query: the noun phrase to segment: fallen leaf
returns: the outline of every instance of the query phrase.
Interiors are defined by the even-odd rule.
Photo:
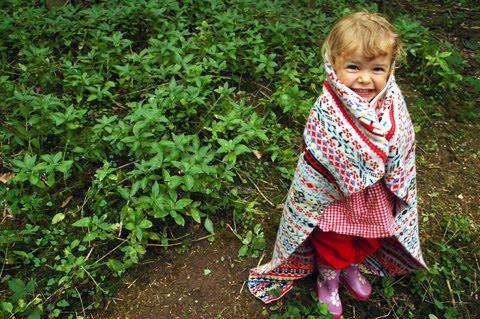
[[[457,197],[457,198],[462,199],[464,199],[464,196],[461,194],[460,193]]]
[[[258,150],[253,150],[252,153],[258,158],[256,159],[261,159],[262,155]]]
[[[61,204],[61,208],[63,208],[68,205],[68,204],[71,200],[74,197],[70,195],[71,196],[69,196],[66,198],[64,200]]]
[[[14,173],[10,172],[8,173],[0,173],[0,182],[1,182],[5,184],[9,182],[15,175]]]
[[[206,267],[203,271],[203,272],[205,276],[210,274],[211,272],[211,270],[207,268]]]

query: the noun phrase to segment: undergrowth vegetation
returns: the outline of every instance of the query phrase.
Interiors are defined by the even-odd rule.
[[[235,233],[243,243],[238,256],[256,257],[266,247],[262,227],[262,197],[250,201],[242,184],[270,174],[272,183],[290,182],[304,119],[321,88],[323,72],[320,44],[334,21],[352,9],[378,10],[370,1],[262,1],[240,0],[226,4],[222,1],[77,1],[47,10],[42,1],[7,0],[0,5],[2,19],[0,23],[0,161],[0,201],[2,212],[0,235],[0,314],[5,318],[78,318],[98,307],[111,292],[112,279],[139,261],[151,245],[167,247],[182,241],[182,231],[192,225],[201,224],[211,241],[215,238],[215,228],[233,222]],[[478,74],[464,72],[470,65],[455,45],[436,37],[412,15],[399,15],[394,24],[404,40],[405,55],[399,75],[406,85],[419,90],[423,97],[411,108],[417,131],[421,129],[424,117],[444,111],[425,106],[435,101],[447,103],[461,94],[465,107],[454,112],[464,121],[479,121],[473,100],[480,90]],[[451,290],[459,298],[479,289],[465,253],[456,249],[458,245],[473,247],[476,240],[466,216],[442,222],[442,232],[449,233],[460,227],[450,240],[437,239],[427,252],[434,261],[429,270],[411,278],[413,300],[423,301],[419,318],[456,318],[456,309],[445,301],[451,299]],[[306,318],[309,307],[292,305],[274,318]],[[386,302],[394,302],[392,282],[385,278],[383,292]],[[400,306],[399,318],[416,318],[416,311]],[[327,316],[324,308],[315,306],[310,315]],[[462,307],[463,311],[474,311],[470,296],[471,304]]]

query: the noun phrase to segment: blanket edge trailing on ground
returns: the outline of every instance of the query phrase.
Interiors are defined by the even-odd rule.
[[[326,207],[331,203],[363,190],[381,179],[395,196],[394,226],[392,230],[393,236],[382,240],[382,247],[372,255],[366,258],[362,267],[377,275],[396,275],[408,273],[426,267],[421,253],[418,229],[414,137],[413,127],[402,95],[392,73],[383,91],[370,103],[357,95],[337,79],[332,67],[327,63],[325,67],[327,79],[324,83],[323,91],[310,112],[304,132],[304,144],[287,197],[279,227],[271,261],[250,271],[248,282],[249,290],[258,298],[267,303],[279,299],[293,287],[293,280],[305,277],[314,270],[314,256],[308,241],[308,237],[318,223]],[[374,106],[380,106],[380,115],[375,111]]]

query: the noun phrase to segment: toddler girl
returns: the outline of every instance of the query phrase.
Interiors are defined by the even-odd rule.
[[[359,12],[344,17],[334,25],[323,46],[326,77],[322,93],[311,110],[305,128],[302,150],[284,208],[271,261],[250,271],[248,285],[251,292],[265,303],[277,300],[292,288],[294,279],[305,277],[317,269],[316,291],[320,302],[326,303],[334,318],[341,318],[342,306],[338,292],[340,281],[355,299],[368,300],[372,288],[357,266],[376,275],[400,275],[425,267],[420,248],[416,203],[414,132],[404,100],[394,78],[394,63],[401,46],[400,40],[386,19],[375,13]]]

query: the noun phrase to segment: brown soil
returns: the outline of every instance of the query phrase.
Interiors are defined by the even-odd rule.
[[[217,240],[210,242],[206,240],[195,243],[187,252],[178,252],[170,251],[158,253],[131,272],[123,279],[117,294],[108,304],[105,310],[96,315],[95,318],[143,318],[170,318],[174,319],[187,318],[250,318],[255,317],[262,318],[267,316],[266,308],[259,302],[254,301],[244,284],[249,268],[255,266],[257,261],[253,259],[237,259],[237,252],[240,247],[240,241],[230,233],[226,232],[217,236]]]
[[[237,259],[237,252],[240,246],[239,240],[228,230],[224,230],[213,243],[203,240],[195,243],[185,251],[176,252],[172,250],[152,253],[145,262],[129,272],[122,280],[117,293],[108,303],[103,311],[98,312],[92,317],[109,319],[124,318],[134,319],[161,318],[267,318],[273,309],[282,308],[282,302],[265,306],[250,294],[245,284],[249,269],[258,263],[259,259]],[[479,198],[476,193],[480,180],[480,125],[435,121],[416,135],[419,142],[417,149],[418,183],[422,243],[428,245],[429,239],[439,235],[434,233],[440,219],[447,217],[451,214],[464,214],[469,216],[477,226],[480,219]],[[347,297],[343,298],[345,309],[345,318],[372,318],[382,316],[389,318],[393,306],[386,304],[377,291],[369,302],[359,303]],[[307,303],[309,293],[313,288],[312,279],[302,280],[284,299],[291,300],[299,298]],[[416,307],[408,298],[409,284],[400,279],[396,289],[396,303],[402,303],[414,311]],[[266,229],[268,235],[264,263],[270,257],[276,224],[272,221],[272,229]],[[434,262],[428,259],[436,258],[427,253],[427,263]],[[373,282],[376,287],[381,286],[378,279]],[[473,318],[466,309],[466,318]]]

